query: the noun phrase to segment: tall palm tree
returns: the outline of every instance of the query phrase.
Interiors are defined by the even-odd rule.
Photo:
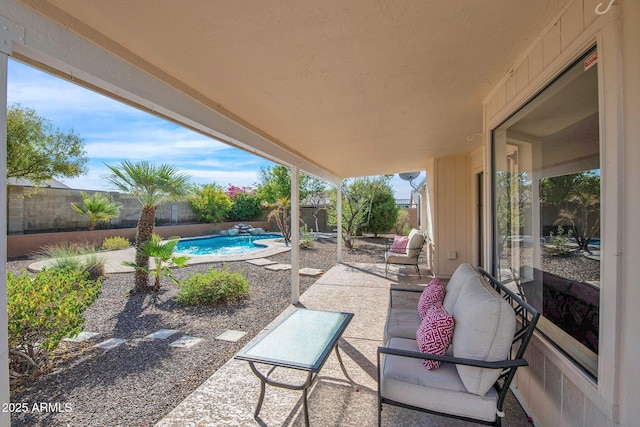
[[[148,269],[149,259],[144,250],[144,244],[151,239],[154,231],[156,207],[163,203],[182,200],[188,195],[190,176],[179,172],[173,165],[163,164],[158,166],[145,161],[135,163],[124,161],[116,166],[106,165],[113,172],[107,179],[122,191],[133,195],[141,202],[142,208],[137,228],[136,251],[135,264],[141,267],[135,271],[135,287],[134,292],[141,292],[153,290],[148,284]]]
[[[90,231],[94,230],[96,221],[101,220],[105,221],[118,216],[120,208],[120,205],[112,202],[111,199],[96,192],[91,196],[83,192],[80,193],[84,206],[75,203],[71,203],[74,210],[84,215],[89,215],[89,223],[88,230]]]

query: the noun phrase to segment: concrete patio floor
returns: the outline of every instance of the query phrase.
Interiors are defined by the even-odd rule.
[[[351,384],[341,371],[335,352],[331,354],[317,381],[310,390],[308,401],[310,424],[317,426],[376,426],[377,422],[376,350],[382,343],[383,330],[388,306],[390,285],[413,285],[428,283],[427,268],[421,268],[423,278],[419,280],[414,267],[392,267],[386,279],[384,264],[344,264],[335,265],[302,295],[298,307],[351,312],[355,315],[338,346],[347,371],[355,385]],[[248,362],[231,359],[186,399],[180,403],[156,425],[160,427],[209,426],[303,426],[302,392],[267,386],[264,402],[258,420],[252,417],[259,393],[260,382],[250,369]],[[382,414],[382,425],[387,426],[470,426],[474,424],[385,405]],[[502,426],[530,426],[527,416],[510,392],[505,410],[507,415]],[[303,381],[304,375],[299,371],[278,368],[272,377],[285,379],[289,382]],[[268,329],[295,306],[290,306],[265,329]]]

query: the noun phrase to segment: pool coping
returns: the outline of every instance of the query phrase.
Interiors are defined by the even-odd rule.
[[[252,259],[268,257],[291,250],[291,247],[286,245],[281,237],[272,239],[261,239],[259,245],[267,247],[240,254],[223,256],[213,255],[188,255],[190,258],[187,265],[207,263],[244,261]],[[90,256],[97,255],[105,259],[105,273],[128,273],[134,271],[133,267],[123,265],[122,262],[127,261],[133,262],[135,258],[135,248],[131,247],[126,249],[120,250],[101,252],[94,254],[77,256],[81,259]],[[28,270],[32,272],[38,272],[43,268],[54,263],[55,259],[48,259],[35,262],[28,266]],[[153,268],[153,260],[150,258],[151,267]]]

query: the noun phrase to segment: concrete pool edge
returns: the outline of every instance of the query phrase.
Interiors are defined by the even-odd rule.
[[[281,237],[273,239],[264,239],[260,240],[260,246],[267,246],[264,248],[258,249],[242,254],[225,256],[211,255],[189,255],[190,258],[187,265],[207,263],[244,261],[257,258],[261,258],[270,256],[285,252],[290,251],[291,247],[286,245]],[[123,261],[134,261],[135,257],[135,248],[131,247],[126,249],[113,251],[102,252],[98,252],[94,254],[77,256],[80,258],[97,255],[105,259],[105,273],[125,273],[134,272],[133,268],[122,264]],[[32,272],[38,272],[44,267],[52,265],[55,261],[54,259],[49,259],[38,261],[28,266],[28,270]],[[153,264],[153,259],[149,261]]]

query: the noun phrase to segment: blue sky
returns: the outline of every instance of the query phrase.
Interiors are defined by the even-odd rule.
[[[54,126],[63,130],[73,129],[84,139],[88,160],[88,174],[75,178],[58,180],[73,188],[87,190],[114,190],[104,178],[109,172],[104,164],[115,165],[124,160],[136,161],[145,160],[155,163],[171,163],[181,171],[190,175],[195,183],[216,183],[225,187],[230,183],[239,186],[253,186],[258,180],[258,172],[261,167],[274,166],[271,162],[138,110],[16,61],[10,59],[8,74],[8,105],[17,104],[34,109],[38,115],[51,121]],[[407,182],[400,180],[396,175],[391,182],[397,198],[409,198],[411,189]]]

